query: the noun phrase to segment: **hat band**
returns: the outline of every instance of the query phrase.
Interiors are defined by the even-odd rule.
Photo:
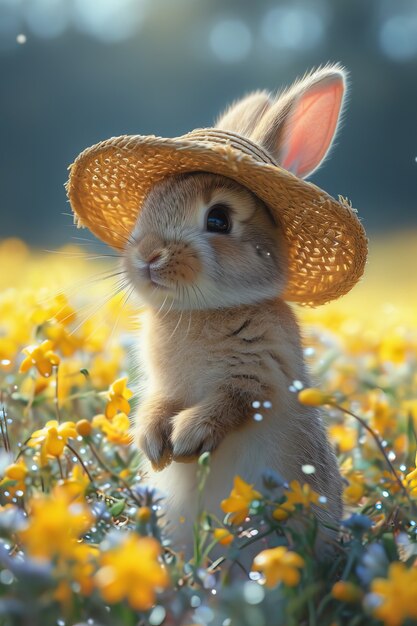
[[[211,128],[205,128],[201,129],[197,129],[183,136],[184,139],[197,139],[200,141],[205,141],[216,144],[226,146],[228,145],[237,150],[242,152],[248,156],[271,165],[277,166],[277,164],[272,158],[269,153],[260,146],[254,143],[247,138],[229,131],[225,131]]]

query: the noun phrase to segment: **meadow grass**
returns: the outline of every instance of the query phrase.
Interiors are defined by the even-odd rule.
[[[172,548],[161,524],[165,502],[140,479],[138,454],[129,444],[129,421],[136,375],[129,348],[140,317],[126,290],[114,295],[119,278],[114,258],[100,258],[101,251],[85,256],[83,246],[68,246],[54,253],[38,253],[16,240],[0,241],[0,565],[0,623],[6,626],[133,625],[285,626],[417,625],[417,483],[416,456],[417,404],[417,284],[414,255],[417,233],[399,233],[372,242],[365,279],[346,297],[322,308],[297,310],[303,329],[305,355],[315,381],[315,390],[302,390],[296,380],[291,387],[303,403],[322,405],[345,482],[345,514],[331,562],[318,563],[313,547],[317,530],[313,508],[326,505],[323,497],[297,481],[288,485],[265,468],[263,487],[258,491],[239,477],[231,477],[230,497],[221,504],[226,518],[219,520],[202,510],[195,525],[195,557],[187,563]],[[235,576],[241,553],[250,542],[260,547],[248,578]],[[199,463],[199,486],[203,492],[211,458],[204,454]],[[223,557],[213,564],[206,554],[215,543],[222,545]],[[302,522],[297,531],[287,522],[295,516]],[[265,550],[262,540],[266,535],[272,548]]]

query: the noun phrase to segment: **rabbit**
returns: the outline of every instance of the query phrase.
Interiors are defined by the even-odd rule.
[[[324,527],[329,523],[337,526],[342,514],[342,483],[336,459],[318,409],[301,405],[290,387],[295,380],[308,387],[311,383],[303,356],[299,329],[293,309],[283,299],[289,265],[284,235],[263,202],[248,189],[227,177],[205,172],[193,172],[162,178],[147,195],[124,253],[123,263],[133,288],[145,304],[138,350],[144,380],[133,430],[134,443],[144,454],[143,468],[149,485],[165,494],[164,513],[174,548],[183,552],[187,559],[192,555],[193,538],[192,527],[196,513],[197,456],[204,451],[211,452],[211,467],[205,488],[204,509],[221,517],[220,502],[229,495],[236,474],[259,489],[262,485],[262,473],[269,467],[285,479],[306,482],[327,499],[327,508],[317,507],[321,546],[332,542],[335,532]],[[277,162],[301,178],[310,175],[325,159],[338,126],[346,85],[346,74],[339,65],[317,69],[277,96],[262,91],[253,93],[231,106],[219,119],[215,127],[244,135],[265,148]],[[260,422],[254,419],[256,401],[268,401]],[[306,476],[301,469],[306,463],[314,466],[315,472]]]

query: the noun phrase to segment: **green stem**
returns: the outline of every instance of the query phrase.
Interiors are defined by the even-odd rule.
[[[15,462],[17,462],[21,456],[27,449],[28,446],[27,445],[30,440],[33,437],[29,436],[24,442],[17,455],[15,459]]]
[[[341,580],[346,580],[349,575],[355,559],[356,557],[356,551],[353,546],[349,552],[346,564],[341,577]]]
[[[333,599],[332,593],[328,593],[330,594],[325,595],[319,605],[317,611],[317,618],[319,618],[323,611],[330,603]]]
[[[90,449],[93,455],[106,472],[114,478],[119,482],[121,482],[132,498],[140,507],[143,503],[138,498],[131,488],[129,484],[118,474],[113,471],[106,463],[90,440],[86,438],[86,442]]]
[[[4,421],[4,430],[3,427],[3,421],[0,421],[1,425],[1,430],[3,438],[5,448],[6,452],[11,452],[11,448],[8,430],[6,412],[6,407],[4,402],[3,389],[0,393],[0,408],[2,412],[2,416]]]
[[[87,467],[84,463],[81,457],[77,451],[71,445],[67,443],[66,446],[71,452],[77,458],[86,474],[90,481],[93,486],[95,486],[94,480]]]
[[[60,476],[63,481],[64,479],[64,475],[62,466],[61,461],[58,455],[57,457],[56,457],[60,473]]]
[[[54,365],[53,368],[55,375],[55,383],[56,381],[55,390],[54,401],[56,416],[58,423],[61,423],[61,418],[60,411],[58,394],[59,390],[58,373],[59,375],[59,365]]]
[[[386,462],[391,472],[395,478],[401,490],[404,494],[414,509],[414,504],[411,499],[406,488],[397,473],[395,468],[391,462],[383,446],[381,441],[378,436],[373,430],[366,422],[364,419],[347,409],[337,403],[329,402],[330,406],[334,407],[357,420],[367,431],[372,437],[376,443]]]
[[[249,539],[240,546],[238,547],[239,551],[244,549],[250,545],[261,539],[262,539],[272,533],[274,529],[273,527],[269,527],[268,530],[264,531],[264,532],[254,536]],[[222,557],[221,559],[216,560],[215,565],[216,563],[216,568],[217,567],[223,563],[226,559],[226,557]]]
[[[88,391],[79,393],[75,393],[66,397],[66,401],[70,401],[78,399],[83,399],[92,396],[103,396],[107,395],[107,391],[101,391],[91,390],[93,391]]]
[[[308,598],[308,608],[309,622],[309,626],[316,626],[317,622],[316,621],[316,617],[313,599],[312,597]]]

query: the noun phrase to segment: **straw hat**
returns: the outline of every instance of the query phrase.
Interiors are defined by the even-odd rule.
[[[210,172],[228,177],[245,186],[265,202],[275,220],[281,224],[288,244],[289,258],[289,273],[287,287],[283,296],[285,300],[312,306],[326,303],[348,292],[356,283],[363,273],[367,255],[367,241],[364,230],[355,211],[346,200],[340,197],[338,202],[316,186],[297,177],[278,165],[266,150],[244,137],[234,133],[213,128],[195,130],[179,138],[165,138],[139,135],[111,138],[84,150],[71,166],[67,190],[77,225],[89,228],[99,239],[119,250],[123,249],[147,194],[156,183],[165,177],[188,172]]]

